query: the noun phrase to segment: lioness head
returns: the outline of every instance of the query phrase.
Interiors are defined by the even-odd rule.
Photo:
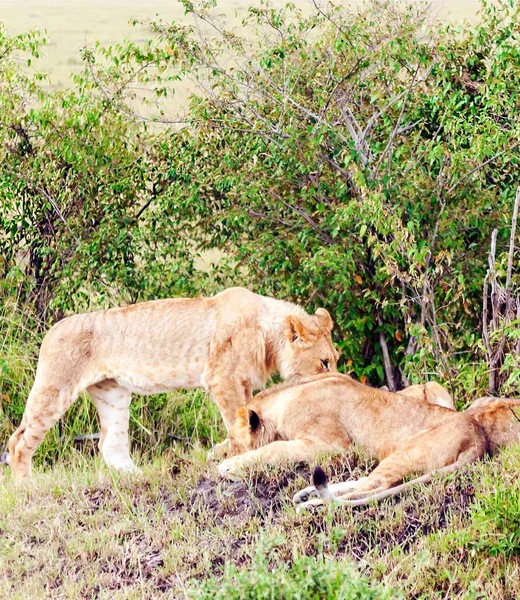
[[[230,444],[230,456],[234,456],[250,450],[256,449],[269,443],[275,439],[275,435],[271,427],[262,421],[257,413],[244,406],[237,408],[237,417],[228,432]]]
[[[337,362],[339,355],[332,342],[331,333],[333,322],[328,311],[320,307],[313,316],[307,315],[303,318],[295,315],[287,316],[285,322],[285,332],[286,342],[280,370],[280,375],[285,379],[295,379],[337,370]]]

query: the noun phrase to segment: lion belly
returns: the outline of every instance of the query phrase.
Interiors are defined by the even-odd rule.
[[[147,364],[143,360],[127,365],[120,365],[114,369],[113,377],[118,384],[133,392],[141,394],[151,394],[165,392],[180,389],[203,387],[204,383],[203,377],[204,365],[201,361],[183,362],[175,364],[171,362],[163,364],[159,363]]]

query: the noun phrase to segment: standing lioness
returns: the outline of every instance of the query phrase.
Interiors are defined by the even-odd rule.
[[[64,413],[81,392],[86,390],[97,408],[101,429],[100,449],[106,462],[115,469],[128,470],[135,468],[129,453],[128,428],[131,393],[150,394],[181,388],[203,387],[210,391],[220,409],[227,428],[234,422],[237,408],[251,400],[253,390],[264,387],[269,377],[277,373],[284,379],[336,370],[337,355],[331,340],[332,320],[328,312],[320,307],[312,317],[297,305],[257,295],[243,288],[231,288],[211,298],[159,300],[73,316],[63,320],[50,329],[42,343],[36,376],[20,426],[10,439],[10,462],[14,479],[30,478],[32,455],[49,429]]]

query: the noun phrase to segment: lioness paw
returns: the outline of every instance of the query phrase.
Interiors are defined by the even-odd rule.
[[[239,479],[237,472],[241,470],[242,465],[240,461],[237,460],[237,457],[234,457],[227,459],[220,463],[217,468],[221,476],[228,479],[235,480]]]
[[[220,460],[227,456],[229,452],[230,443],[228,438],[223,441],[218,443],[213,446],[208,453],[208,460]]]
[[[122,474],[138,475],[142,475],[142,472],[140,468],[136,466],[134,462],[130,459],[117,460],[111,459],[105,459],[106,464],[109,469],[112,469]]]
[[[318,497],[318,493],[315,486],[309,486],[296,493],[293,497],[293,504],[301,504],[306,502],[310,498],[314,498]]]
[[[315,509],[321,507],[325,505],[324,501],[320,498],[313,498],[308,500],[297,505],[296,509],[297,513],[301,513],[307,510]]]

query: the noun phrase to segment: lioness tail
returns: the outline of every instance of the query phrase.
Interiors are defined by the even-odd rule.
[[[314,469],[312,480],[315,487],[321,499],[325,502],[333,500],[337,500],[337,497],[329,490],[328,485],[328,478],[326,474],[322,468],[318,465]]]

